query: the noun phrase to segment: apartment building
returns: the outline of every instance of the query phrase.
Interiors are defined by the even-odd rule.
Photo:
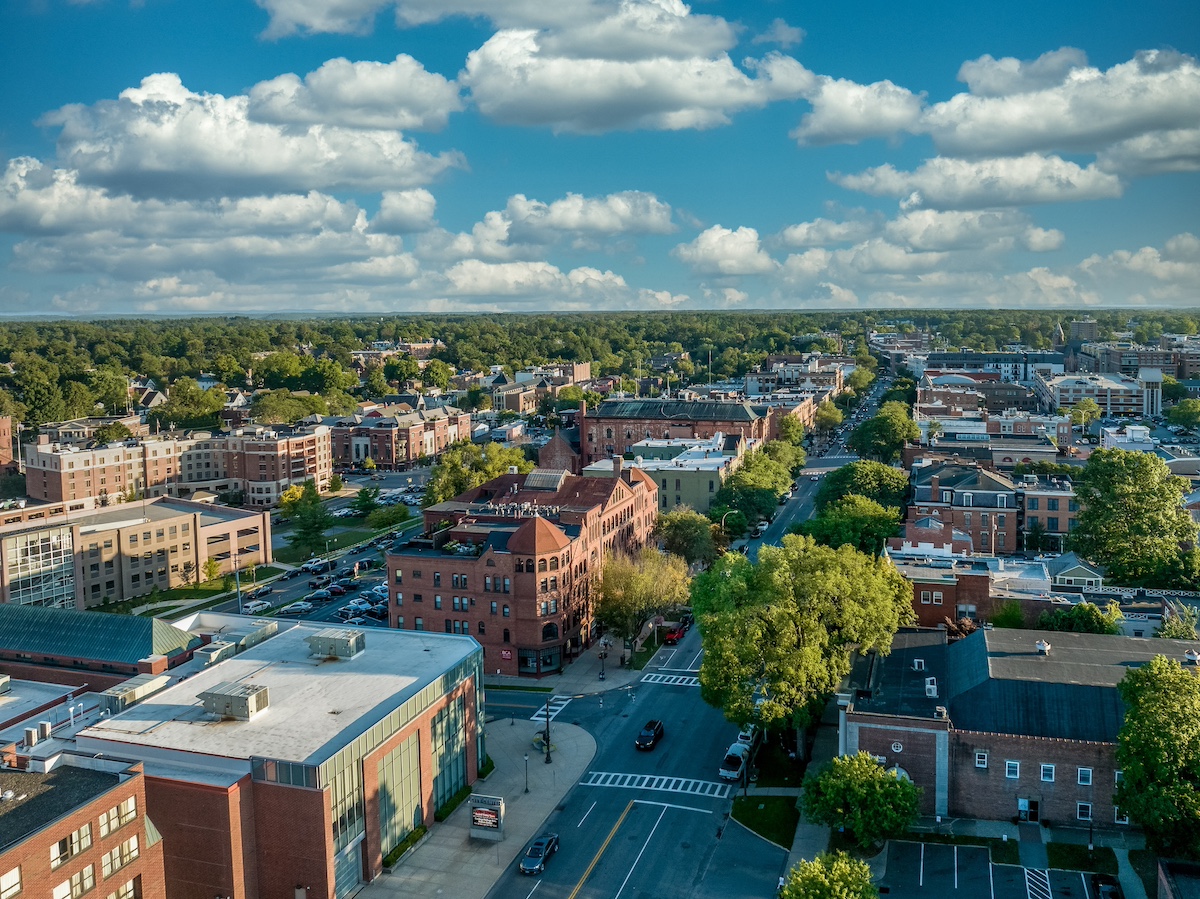
[[[1146,417],[1159,415],[1162,411],[1162,372],[1158,369],[1141,369],[1136,377],[1103,374],[1039,376],[1034,380],[1034,390],[1043,411],[1053,412],[1059,409],[1069,410],[1086,398],[1094,400],[1104,416],[1131,417]]]
[[[471,439],[471,416],[451,406],[418,409],[411,411],[393,406],[377,408],[350,417],[328,417],[321,423],[329,429],[333,464],[340,467],[359,467],[369,458],[377,467],[386,470],[406,470],[424,459],[435,459],[452,444]]]
[[[209,558],[216,561],[222,574],[271,562],[270,513],[162,497],[149,500],[107,507],[76,510],[61,506],[50,506],[53,514],[45,514],[36,506],[9,512],[0,526],[0,596],[3,602],[60,608],[89,608],[199,581]]]
[[[141,763],[85,756],[58,748],[47,723],[42,730],[34,728],[23,744],[0,745],[0,895],[7,897],[48,897],[55,899],[76,899],[90,893],[98,899],[166,899],[162,839],[146,815],[146,780]]]
[[[1079,372],[1110,374],[1136,377],[1140,369],[1153,368],[1175,375],[1179,366],[1179,354],[1174,348],[1147,346],[1123,341],[1113,342],[1083,343],[1077,355],[1077,363]]]
[[[1022,510],[1021,530],[1024,536],[1024,545],[1029,549],[1059,552],[1064,551],[1066,538],[1076,526],[1079,507],[1070,479],[1065,477],[1025,475],[1018,483],[1018,503]]]
[[[566,472],[538,469],[526,475],[510,473],[424,510],[424,530],[406,543],[392,547],[387,556],[391,627],[407,630],[470,634],[483,645],[487,670],[507,675],[539,676],[557,672],[592,642],[595,628],[591,605],[591,586],[610,552],[634,552],[648,543],[657,514],[657,488],[652,476],[614,458],[612,477],[575,476]]]
[[[910,518],[936,517],[969,537],[975,550],[984,553],[1012,554],[1018,550],[1019,517],[1015,483],[1002,473],[975,466],[952,462],[937,462],[914,467],[912,474],[912,493],[908,513]]]
[[[1065,358],[1062,353],[1049,351],[1015,350],[995,352],[977,352],[969,350],[937,352],[910,356],[905,362],[919,379],[928,370],[945,371],[949,370],[998,374],[1002,381],[1025,383],[1033,381],[1036,375],[1051,376],[1064,374],[1065,368]]]
[[[261,428],[237,430],[228,433],[193,432],[185,436],[152,436],[91,448],[55,443],[44,436],[25,447],[27,493],[32,498],[53,503],[94,497],[104,505],[142,497],[212,498],[222,493],[242,492],[246,506],[273,508],[287,488],[313,479],[320,490],[326,490],[333,470],[329,427],[317,425],[295,428]]]
[[[747,373],[744,380],[744,392],[747,397],[769,395],[779,391],[823,393],[831,397],[839,395],[844,387],[844,370],[847,365],[853,367],[853,359],[837,359],[815,355],[810,356],[770,357],[757,369]]]

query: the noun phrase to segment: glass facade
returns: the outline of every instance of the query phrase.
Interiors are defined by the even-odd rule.
[[[435,808],[440,808],[466,784],[466,764],[465,701],[461,696],[436,714],[432,723],[433,787]]]
[[[381,846],[385,857],[416,828],[424,822],[421,798],[420,757],[419,734],[414,734],[380,761],[378,773]]]
[[[76,591],[74,550],[71,527],[56,527],[5,538],[6,571],[10,602],[60,608],[74,608]]]

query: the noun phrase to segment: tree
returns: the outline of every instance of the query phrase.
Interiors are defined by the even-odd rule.
[[[863,552],[874,555],[881,553],[888,538],[895,534],[900,520],[900,510],[896,508],[886,508],[874,501],[862,496],[851,494],[823,508],[821,514],[814,518],[791,526],[790,532],[810,536],[821,544],[836,548],[843,545],[849,545]]]
[[[406,354],[388,357],[384,364],[384,374],[387,380],[393,382],[404,382],[416,379],[420,373],[419,363],[410,355]]]
[[[663,542],[664,549],[684,559],[689,565],[699,562],[711,562],[717,554],[713,533],[714,525],[707,517],[696,512],[688,507],[681,507],[670,512],[664,513],[658,517],[655,527],[655,533]]]
[[[866,849],[881,841],[904,833],[917,816],[921,791],[912,781],[893,770],[886,770],[866,751],[855,755],[835,757],[829,765],[816,774],[805,777],[802,798],[804,813],[807,821],[845,829],[852,833],[861,848]]]
[[[459,443],[448,449],[434,467],[426,487],[425,503],[429,505],[448,500],[507,472],[510,467],[515,467],[522,474],[532,471],[535,465],[526,459],[520,448],[506,448],[496,443],[490,443],[482,447],[468,443]]]
[[[706,572],[693,579],[692,607],[700,614],[704,651],[699,677],[703,699],[722,709],[728,719],[740,725],[754,720],[767,727],[785,723],[806,725],[809,701],[833,690],[850,669],[851,650],[888,652],[897,627],[912,620],[911,588],[888,559],[874,558],[845,545],[837,550],[816,544],[811,538],[786,534],[780,547],[763,546],[755,564],[739,554],[725,554]]]
[[[492,409],[492,401],[490,393],[482,386],[477,385],[468,389],[465,399],[465,405],[468,410],[473,411],[486,411]]]
[[[1197,640],[1197,625],[1200,618],[1200,612],[1191,607],[1176,603],[1168,605],[1168,613],[1155,633],[1155,637],[1171,639]]]
[[[118,421],[113,423],[101,426],[95,431],[94,438],[97,444],[107,444],[129,439],[133,436],[128,427]]]
[[[859,425],[852,433],[846,444],[862,457],[876,459],[883,462],[890,462],[898,458],[905,443],[919,439],[921,430],[912,419],[907,406],[899,402],[885,402],[875,416]]]
[[[864,460],[850,463],[837,469],[825,476],[814,500],[814,507],[818,514],[828,505],[850,494],[856,494],[872,500],[885,507],[902,507],[910,482],[905,472],[877,462]]]
[[[1163,460],[1149,453],[1113,449],[1095,451],[1074,481],[1075,492],[1080,506],[1075,530],[1068,536],[1068,546],[1086,558],[1106,567],[1108,578],[1116,584],[1170,586],[1183,568],[1183,555],[1196,543],[1197,527],[1181,501],[1190,488],[1185,479],[1173,475]]]
[[[290,517],[294,514],[296,507],[303,495],[303,487],[300,485],[291,485],[283,490],[280,496],[279,507],[280,512],[286,517]]]
[[[788,485],[790,488],[790,478],[800,473],[806,465],[806,453],[799,445],[781,440],[773,440],[764,444],[761,451],[765,455],[785,468],[790,476]]]
[[[617,554],[608,555],[596,584],[595,615],[618,639],[633,640],[639,635],[645,622],[652,616],[663,613],[670,607],[685,603],[688,597],[688,579],[686,565],[679,556],[661,554],[652,547],[645,547],[634,557]]]
[[[1162,398],[1164,403],[1169,404],[1174,404],[1186,399],[1188,396],[1188,389],[1172,376],[1164,374],[1162,385]]]
[[[130,404],[129,391],[129,381],[122,372],[107,368],[102,368],[89,373],[88,384],[97,402],[103,405],[106,412],[111,415],[125,412]]]
[[[1167,411],[1166,416],[1171,424],[1188,429],[1194,429],[1200,426],[1200,399],[1184,399],[1177,403],[1174,407]]]
[[[832,401],[825,399],[818,405],[815,415],[815,427],[820,434],[827,435],[838,428],[844,422],[844,416],[841,410]]]
[[[292,508],[291,515],[293,530],[290,539],[293,545],[312,551],[322,548],[325,533],[333,523],[333,518],[327,506],[322,502],[314,479],[307,479],[303,485],[301,495]]]
[[[423,380],[444,391],[448,388],[450,380],[454,375],[453,369],[440,359],[432,359],[422,371]]]
[[[204,563],[202,569],[204,581],[209,582],[215,581],[221,575],[221,563],[213,557],[208,557]]]
[[[1036,552],[1041,550],[1045,544],[1047,533],[1044,526],[1039,519],[1035,519],[1032,523],[1027,526],[1024,539],[1024,547],[1026,551],[1032,552]]]
[[[1020,629],[1025,627],[1025,620],[1023,610],[1019,600],[1013,599],[1000,604],[993,613],[991,623],[994,627],[1014,629]]]
[[[730,541],[744,537],[749,530],[749,523],[744,513],[726,506],[713,504],[710,508],[707,517],[718,527],[714,537],[720,541],[722,547],[727,546]]]
[[[778,436],[779,440],[797,447],[801,445],[805,434],[803,424],[797,417],[790,415],[784,415],[778,422]]]
[[[344,487],[344,482],[342,476],[339,474],[335,473],[331,475],[328,485],[328,493],[339,493]]]
[[[786,881],[779,894],[780,899],[878,899],[879,893],[872,881],[872,873],[868,864],[843,852],[819,854],[812,860],[801,860],[789,871]]]
[[[1110,601],[1104,610],[1089,602],[1074,603],[1069,609],[1060,609],[1041,613],[1036,624],[1036,629],[1065,632],[1116,635],[1121,633],[1121,624],[1123,616],[1117,601]]]
[[[390,392],[389,385],[381,366],[374,366],[367,369],[363,380],[362,389],[363,396],[376,398],[384,396]]]
[[[378,500],[381,490],[377,487],[366,487],[359,490],[348,506],[357,516],[366,517],[379,506]]]
[[[1102,411],[1097,403],[1090,397],[1085,397],[1074,404],[1070,411],[1071,424],[1081,427],[1085,432],[1090,424],[1101,417]]]
[[[845,383],[848,388],[856,394],[860,395],[869,388],[875,377],[873,373],[863,368],[856,368],[847,378]]]
[[[393,527],[407,520],[411,515],[409,508],[404,503],[389,507],[379,507],[369,513],[366,519],[367,525],[374,530],[380,530]]]
[[[1115,794],[1117,806],[1144,827],[1149,847],[1160,855],[1200,859],[1200,677],[1175,660],[1159,655],[1144,666],[1128,671],[1117,688],[1126,707],[1124,722],[1118,736],[1117,765],[1124,772]]]

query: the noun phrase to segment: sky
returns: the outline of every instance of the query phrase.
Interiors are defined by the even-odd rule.
[[[829,3],[639,0],[4,0],[0,8],[0,316],[58,316],[325,313],[473,313],[693,309],[1176,308],[1200,306],[1200,7],[1194,0]]]

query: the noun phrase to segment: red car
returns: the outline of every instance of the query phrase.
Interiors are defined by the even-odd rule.
[[[673,645],[682,640],[688,630],[685,625],[680,623],[666,633],[664,637],[664,643],[668,645]]]

